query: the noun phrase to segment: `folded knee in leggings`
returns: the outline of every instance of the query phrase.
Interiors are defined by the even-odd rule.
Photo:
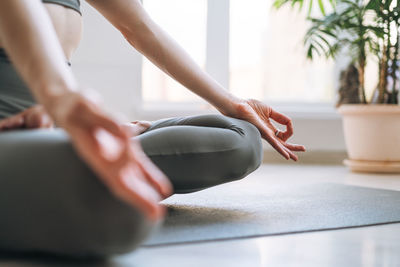
[[[85,256],[106,256],[131,251],[143,241],[157,225],[147,220],[142,213],[116,198],[85,164],[78,157],[72,147],[66,135],[61,131],[50,131],[36,130],[4,133],[0,134],[0,210],[1,217],[0,224],[0,250],[19,252],[48,252],[76,257]]]
[[[258,130],[255,126],[248,122],[241,120],[229,118],[231,122],[230,130],[237,132],[237,137],[232,144],[232,150],[230,151],[228,150],[225,156],[227,158],[226,163],[227,161],[228,165],[226,169],[227,175],[231,180],[239,179],[244,177],[259,167],[262,161],[262,146],[260,134]]]
[[[237,150],[234,161],[237,169],[237,178],[240,178],[248,174],[258,168],[261,164],[263,156],[262,153],[262,146],[261,137],[259,132],[257,128],[252,124],[243,120],[238,123],[239,129],[238,131],[241,135],[240,141],[241,145],[237,147]]]
[[[205,115],[165,119],[154,122],[150,128],[143,134],[139,136],[144,151],[153,161],[171,180],[177,193],[191,192],[242,178],[254,170],[262,163],[262,147],[260,134],[255,126],[245,121],[224,116],[211,114]]]

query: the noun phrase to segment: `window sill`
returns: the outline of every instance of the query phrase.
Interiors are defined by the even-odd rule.
[[[137,106],[133,111],[134,117],[140,117],[140,119],[157,119],[176,116],[186,116],[200,114],[215,114],[219,112],[209,104],[204,102],[181,103],[165,102],[153,102],[151,103],[146,103]],[[308,120],[316,120],[320,119],[327,120],[340,120],[340,116],[332,103],[309,103],[311,104],[303,103],[269,103],[273,108],[281,113],[283,113],[293,119]]]

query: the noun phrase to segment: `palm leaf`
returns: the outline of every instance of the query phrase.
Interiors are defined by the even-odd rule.
[[[326,7],[323,0],[274,0],[273,5],[274,8],[278,9],[287,4],[291,4],[292,7],[298,5],[300,10],[302,10],[306,2],[308,1],[307,8],[308,9],[307,14],[309,16],[311,15],[312,9],[314,5],[314,2],[316,1],[322,14],[325,16],[326,12]],[[336,7],[336,0],[328,0],[329,6],[331,6],[334,10]]]

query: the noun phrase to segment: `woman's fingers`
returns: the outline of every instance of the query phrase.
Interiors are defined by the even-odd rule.
[[[110,170],[116,170],[124,183],[117,183],[117,187],[122,190],[119,191],[125,201],[138,207],[144,211],[151,218],[155,219],[162,215],[158,202],[163,199],[171,195],[172,189],[168,179],[165,176],[146,156],[138,144],[129,142],[128,144],[124,145],[118,159],[104,163],[104,166]],[[110,186],[114,186],[112,182]],[[112,177],[115,175],[109,175]]]
[[[163,207],[158,203],[163,197],[162,192],[166,194],[168,191],[165,185],[160,182],[163,178],[153,170],[149,169],[148,163],[144,164],[143,161],[138,161],[135,156],[136,151],[138,148],[131,144],[129,136],[120,124],[101,110],[96,104],[83,97],[77,93],[71,93],[65,97],[67,103],[63,105],[58,105],[59,109],[54,111],[54,116],[58,125],[64,127],[70,135],[74,145],[78,152],[98,176],[116,196],[131,205],[136,207],[151,219],[159,219],[163,214]],[[156,185],[160,185],[158,189]]]
[[[134,137],[140,134],[139,128],[134,126],[132,123],[125,123],[121,125],[121,128],[129,135],[127,136]]]
[[[302,145],[293,144],[289,143],[284,143],[284,146],[292,151],[297,151],[302,152],[306,151],[305,147]]]
[[[251,99],[245,101],[247,108],[241,108],[240,110],[241,112],[238,118],[246,120],[256,126],[260,132],[263,138],[283,156],[287,159],[292,159],[296,161],[298,160],[298,157],[292,152],[297,151],[305,151],[304,146],[289,144],[285,143],[293,134],[293,126],[292,122],[290,118],[274,110],[270,107],[260,101]],[[272,122],[272,119],[278,123],[286,126],[286,130],[282,132],[278,130]]]
[[[162,197],[160,195],[146,180],[143,173],[137,167],[129,166],[121,171],[118,179],[112,184],[114,192],[118,195],[128,203],[136,207],[152,220],[156,220],[163,216],[165,212],[163,208],[159,203]]]
[[[147,179],[160,193],[165,198],[169,197],[173,192],[173,188],[171,183],[167,177],[163,174],[161,170],[159,170],[157,166],[155,166],[147,156],[140,150],[141,151],[136,151],[136,153],[140,153],[136,158],[143,173]]]
[[[80,155],[97,171],[104,166],[105,166],[105,162],[106,158],[102,155],[102,146],[101,142],[96,135],[95,131],[83,127],[81,128],[70,129],[69,132],[75,146]]]
[[[115,121],[108,116],[102,113],[100,113],[94,112],[95,115],[93,119],[94,126],[98,125],[117,137],[118,137],[127,142],[129,141],[129,137],[125,130],[120,126],[120,124]]]
[[[172,194],[173,190],[172,185],[168,178],[147,156],[142,149],[139,142],[133,139],[131,142],[130,149],[133,149],[131,154],[133,159],[136,163],[144,175],[144,177],[149,183],[153,185],[153,186],[164,198],[168,197]]]
[[[296,161],[298,160],[298,156],[292,152],[295,151],[303,152],[305,151],[305,147],[301,145],[286,143],[282,141],[282,144],[285,148],[287,152],[290,156],[290,158]]]
[[[278,136],[277,137],[284,141],[285,141],[290,138],[293,134],[293,127],[292,122],[290,118],[282,114],[271,109],[270,116],[270,118],[279,123],[286,126],[286,131],[284,132],[279,132]]]
[[[26,128],[32,129],[37,128],[49,128],[53,126],[53,121],[43,108],[42,106],[36,106],[29,109],[24,112],[25,124]]]
[[[256,119],[251,122],[258,128],[260,132],[262,137],[279,153],[286,159],[290,159],[290,155],[286,150],[285,148],[277,138],[268,124],[266,125],[264,121],[263,121],[259,118]]]
[[[283,145],[278,141],[277,140],[277,139],[273,137],[275,136],[271,136],[271,134],[267,132],[263,134],[263,138],[278,152],[286,159],[288,160],[290,157],[289,153],[287,151]]]
[[[298,156],[293,153],[293,151],[305,151],[305,150],[304,146],[287,143],[286,143],[278,138],[280,137],[275,136],[270,129],[266,129],[265,127],[260,128],[263,129],[262,132],[263,138],[269,142],[271,146],[285,158],[288,160],[289,159],[296,161],[298,160]]]
[[[89,106],[93,103],[83,103],[83,107],[80,107],[81,111],[84,115],[75,114],[76,118],[72,118],[73,121],[79,121],[78,126],[80,129],[84,129],[90,134],[90,145],[92,145],[92,149],[95,153],[94,157],[100,156],[102,159],[110,162],[118,159],[124,151],[125,147],[129,146],[129,138],[124,129],[115,121],[97,110],[97,107]]]
[[[37,128],[47,128],[52,127],[53,123],[52,119],[48,115],[41,105],[36,105],[21,112],[15,115],[0,121],[0,130],[20,128],[26,128],[30,129]]]
[[[107,130],[103,128],[97,128],[92,130],[93,134],[92,134],[95,141],[95,150],[102,159],[110,163],[115,161],[119,159],[124,152],[125,147],[128,146],[125,141],[118,137],[112,134]]]
[[[24,122],[24,117],[20,114],[18,114],[11,117],[4,119],[0,121],[0,130],[5,130],[19,128],[24,126],[25,120]]]
[[[158,203],[162,198],[161,194],[149,183],[147,178],[139,166],[139,163],[134,161],[132,158],[132,153],[129,146],[125,146],[117,159],[110,160],[110,158],[104,157],[99,157],[99,153],[94,149],[99,146],[104,146],[104,144],[97,144],[97,142],[103,143],[104,140],[99,141],[90,134],[86,134],[86,139],[83,135],[81,141],[76,143],[82,145],[83,151],[83,155],[91,162],[94,169],[102,179],[104,183],[108,185],[112,192],[129,204],[135,206],[145,214],[149,218],[155,220],[161,217],[163,213],[162,207]],[[107,150],[110,148],[109,143],[105,145]]]
[[[294,154],[291,150],[284,146],[285,148],[285,149],[289,155],[292,160],[296,161],[298,160],[298,156]]]

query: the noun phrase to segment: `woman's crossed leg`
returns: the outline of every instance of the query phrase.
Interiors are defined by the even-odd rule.
[[[131,251],[142,242],[156,226],[137,210],[116,198],[77,155],[66,133],[62,129],[50,130],[25,130],[5,132],[0,133],[0,212],[2,218],[0,222],[0,250],[23,252],[28,251],[33,252],[37,251],[76,256],[104,256]],[[155,122],[143,133],[137,136],[145,152],[152,160],[170,179],[177,193],[196,191],[212,186],[242,178],[257,168],[261,162],[262,152],[260,135],[257,129],[248,122],[219,115],[202,115],[189,117],[164,119]]]

